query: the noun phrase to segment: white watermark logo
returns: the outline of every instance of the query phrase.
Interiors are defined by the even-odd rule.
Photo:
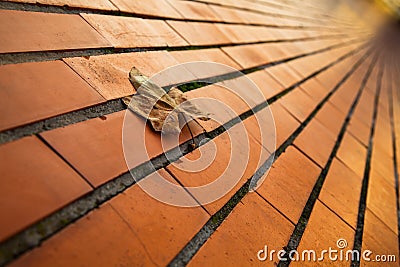
[[[325,260],[329,260],[333,262],[340,261],[360,261],[360,259],[366,262],[396,262],[396,255],[376,255],[370,250],[364,250],[360,252],[358,250],[346,249],[348,245],[347,241],[343,238],[339,238],[336,243],[336,248],[329,247],[326,249],[320,251],[312,250],[304,250],[300,251],[294,250],[287,251],[283,250],[270,250],[266,244],[263,249],[262,249],[257,252],[257,257],[259,261],[271,261],[271,262],[276,260],[285,262],[287,261],[320,262]]]

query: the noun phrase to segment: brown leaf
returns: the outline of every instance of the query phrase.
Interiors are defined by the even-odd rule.
[[[130,70],[129,78],[137,93],[137,94],[123,98],[123,102],[127,105],[130,110],[150,121],[155,131],[162,131],[166,133],[180,133],[180,118],[179,114],[190,118],[204,120],[209,120],[209,114],[202,111],[196,106],[189,101],[179,89],[174,87],[170,89],[168,93],[159,86],[151,82],[147,77],[142,74],[134,67]]]

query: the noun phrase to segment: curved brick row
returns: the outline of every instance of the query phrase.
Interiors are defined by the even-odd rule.
[[[0,140],[0,265],[23,266],[119,265],[124,266],[174,266],[189,265],[288,266],[276,255],[262,262],[258,257],[261,249],[277,250],[295,248],[299,251],[338,248],[338,239],[346,240],[346,249],[370,250],[376,255],[393,255],[398,261],[382,263],[345,260],[334,262],[326,258],[317,265],[362,266],[397,266],[399,259],[399,186],[398,173],[399,95],[397,88],[400,70],[395,37],[399,30],[373,4],[307,0],[301,5],[295,1],[251,0],[184,1],[180,0],[146,1],[109,0],[85,1],[40,0],[13,0],[0,3],[0,55],[16,62],[30,61],[28,56],[34,54],[37,62],[0,65],[0,133],[9,136]],[[242,80],[223,71],[215,71],[213,75],[222,79],[211,85],[194,85],[185,93],[188,98],[208,97],[226,103],[235,112],[206,103],[201,108],[219,115],[222,125],[230,127],[224,130],[216,122],[200,122],[201,127],[192,123],[178,137],[185,155],[172,163],[166,160],[159,133],[154,132],[141,118],[129,113],[132,138],[134,174],[142,179],[137,185],[129,174],[122,149],[122,130],[125,114],[120,98],[136,93],[128,79],[129,70],[134,65],[148,77],[166,68],[190,61],[210,61],[224,64],[243,71],[259,88],[264,100],[249,94],[250,104],[222,87],[233,83],[242,84]],[[224,196],[213,202],[199,205],[207,196],[182,186],[201,186],[212,182],[227,169],[229,162],[233,163],[231,173],[241,173],[238,182]],[[154,183],[157,174],[177,187],[169,192],[191,208],[176,207],[157,201],[141,189],[140,183]],[[273,149],[264,142],[275,137],[272,133],[262,136],[256,120],[269,109],[273,114],[276,133],[276,156],[269,156]],[[195,173],[181,169],[185,159],[196,160],[213,147],[218,149],[210,167]],[[189,68],[172,77],[166,77],[169,85],[208,77],[210,70],[194,74]],[[45,54],[77,51],[85,57],[74,56],[49,61]],[[199,141],[206,135],[212,139],[190,153],[191,133]],[[255,192],[248,192],[251,177],[266,178]],[[241,156],[248,153],[249,159],[242,170],[242,159],[231,154],[234,145],[238,145]],[[292,266],[316,266],[314,261],[291,261]],[[243,135],[243,128],[247,136],[246,142],[234,143],[232,138]],[[158,168],[157,173],[147,167],[151,160]],[[144,143],[149,155],[136,151]],[[168,149],[179,149],[168,139]],[[265,176],[265,167],[272,161],[270,172]]]

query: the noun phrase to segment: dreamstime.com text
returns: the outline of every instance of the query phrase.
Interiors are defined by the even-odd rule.
[[[310,250],[304,250],[302,251],[292,250],[288,252],[284,250],[269,250],[267,245],[262,249],[257,252],[257,256],[258,260],[263,261],[274,261],[277,259],[280,261],[307,261],[318,262],[326,260],[329,260],[333,262],[338,261],[360,261],[360,259],[366,262],[396,262],[396,255],[376,255],[370,250],[364,250],[360,252],[357,250],[345,249],[347,246],[347,241],[341,237],[336,243],[337,248],[330,247],[326,249],[320,251]]]

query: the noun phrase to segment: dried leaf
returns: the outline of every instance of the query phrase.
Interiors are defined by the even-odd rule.
[[[176,88],[171,88],[168,93],[159,86],[151,82],[147,77],[142,74],[134,67],[130,70],[129,78],[137,93],[137,94],[123,98],[123,100],[130,110],[150,121],[155,131],[162,131],[166,133],[180,133],[180,116],[203,120],[209,120],[209,114],[205,113],[199,109],[184,96],[183,92]]]

